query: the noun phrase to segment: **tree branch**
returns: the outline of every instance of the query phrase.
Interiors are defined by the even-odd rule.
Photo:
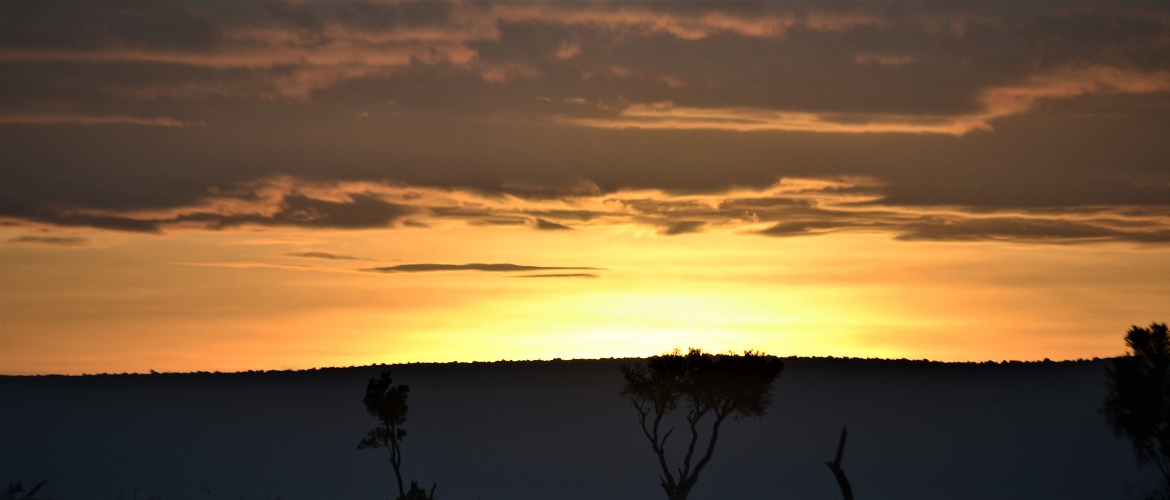
[[[643,405],[631,398],[632,402],[639,414],[639,422],[644,435],[651,444],[657,457],[664,476],[660,476],[663,488],[673,492],[676,485],[674,477],[670,472],[669,467],[666,462],[664,449],[666,441],[674,429],[669,429],[660,441],[659,436],[660,425],[665,413],[657,404],[654,409],[655,415],[651,428],[647,428],[647,420],[650,410]]]
[[[704,455],[696,465],[691,477],[692,484],[697,481],[700,472],[710,460],[713,454],[719,433],[719,429],[723,421],[730,415],[731,411],[727,410],[726,412],[717,411],[716,415],[716,419],[712,428],[712,433],[706,450]]]
[[[833,462],[826,462],[826,464],[833,473],[843,494],[844,500],[853,500],[853,495],[851,486],[841,465],[847,436],[847,427],[843,427],[840,438],[836,456]]]
[[[695,409],[688,413],[687,419],[691,433],[691,438],[687,452],[684,458],[684,467],[680,469],[680,481],[685,481],[691,470],[691,463],[698,438],[697,424],[705,414],[706,410],[701,410]]]

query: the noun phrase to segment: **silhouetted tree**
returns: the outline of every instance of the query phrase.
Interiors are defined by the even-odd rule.
[[[369,380],[363,401],[368,413],[378,419],[380,424],[368,432],[358,445],[358,449],[385,447],[390,451],[390,463],[396,479],[399,495],[397,500],[433,500],[435,484],[429,493],[419,488],[416,481],[412,481],[410,492],[404,491],[401,470],[402,454],[400,445],[407,433],[403,426],[407,419],[407,395],[410,389],[407,385],[394,386],[389,372],[384,372],[378,377]]]
[[[853,500],[853,496],[852,489],[842,466],[843,454],[847,437],[847,427],[843,427],[840,437],[839,443],[836,455],[834,460],[830,462],[825,462],[834,475],[842,492],[844,500]]]
[[[741,355],[730,354],[714,355],[692,348],[685,355],[677,351],[648,358],[645,363],[622,368],[625,384],[622,395],[631,401],[638,413],[642,431],[657,456],[661,471],[660,482],[669,500],[685,500],[713,455],[721,425],[728,418],[756,417],[763,415],[770,404],[773,385],[783,369],[783,363],[776,357],[753,351],[746,351]],[[681,404],[687,409],[685,417],[690,436],[682,463],[673,473],[666,457],[666,444],[674,429],[662,430],[663,419]],[[710,415],[710,434],[696,461],[696,447],[699,443],[701,422]]]
[[[1166,324],[1152,323],[1149,328],[1133,327],[1126,334],[1126,344],[1132,350],[1119,358],[1115,358],[1107,369],[1107,395],[1103,411],[1115,434],[1127,437],[1133,445],[1139,464],[1153,464],[1162,475],[1160,491],[1149,494],[1149,498],[1170,499],[1170,338]]]

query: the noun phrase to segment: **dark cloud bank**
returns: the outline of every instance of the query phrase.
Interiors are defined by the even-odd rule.
[[[1113,215],[1125,211],[1170,214],[1170,44],[1170,8],[1156,3],[998,2],[880,3],[528,3],[200,2],[132,3],[17,0],[0,5],[0,168],[0,217],[17,223],[147,232],[256,226],[352,229],[427,225],[426,216],[552,230],[604,222],[605,213],[559,213],[546,208],[480,211],[387,198],[356,189],[331,198],[289,189],[257,211],[206,206],[209,198],[253,202],[263,194],[238,188],[283,175],[309,182],[357,181],[467,190],[485,196],[543,200],[653,188],[677,194],[719,193],[732,188],[764,189],[782,178],[870,177],[882,182],[868,214],[819,207],[820,215],[773,209],[754,212],[772,227],[761,234],[787,236],[849,230],[884,230],[906,240],[1167,241],[1165,217],[1145,216],[1137,222]],[[648,199],[631,217],[668,235],[719,229],[744,212],[656,213],[670,204]]]

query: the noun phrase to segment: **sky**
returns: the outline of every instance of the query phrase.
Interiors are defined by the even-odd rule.
[[[0,374],[277,369],[381,363],[644,356],[692,346],[714,351],[755,349],[778,355],[883,357],[962,361],[1089,358],[1121,355],[1128,327],[1170,320],[1170,50],[1170,6],[1135,2],[531,2],[15,1],[0,6]]]

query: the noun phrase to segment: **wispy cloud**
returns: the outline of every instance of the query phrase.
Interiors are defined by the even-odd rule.
[[[51,125],[71,124],[78,125],[107,125],[114,124],[159,127],[186,127],[194,124],[167,117],[142,117],[122,115],[96,115],[74,114],[46,114],[32,113],[30,114],[14,114],[8,115],[0,114],[0,124]]]
[[[588,273],[563,273],[559,274],[542,274],[528,275],[508,276],[511,278],[598,278],[600,275]]]
[[[27,220],[62,227],[88,227],[135,232],[158,233],[166,229],[192,228],[218,230],[240,227],[296,227],[334,229],[356,229],[390,227],[405,217],[420,212],[421,208],[392,202],[370,193],[331,190],[303,192],[289,185],[286,177],[240,187],[226,194],[214,194],[200,205],[153,211],[78,210],[74,209],[52,210],[41,207],[11,215]],[[266,244],[285,244],[284,240],[262,240]]]
[[[1143,94],[1170,92],[1170,71],[1142,72],[1102,66],[1071,68],[1032,77],[1022,84],[991,87],[981,92],[979,100],[984,110],[976,113],[957,115],[930,115],[817,112],[740,107],[732,108],[684,106],[669,101],[647,104],[632,104],[613,116],[584,118],[564,116],[558,118],[563,122],[591,127],[613,129],[723,130],[741,132],[784,131],[851,134],[892,133],[964,135],[977,130],[992,130],[992,121],[1030,111],[1043,101],[1075,98],[1084,95]]]
[[[662,234],[670,236],[691,233],[696,233],[701,232],[706,223],[705,221],[678,221],[672,223],[662,231]]]
[[[88,238],[76,236],[62,236],[40,235],[24,235],[7,240],[8,243],[60,246],[79,246],[84,245],[90,241]]]
[[[528,5],[500,4],[493,9],[494,15],[502,22],[531,22],[558,25],[591,27],[624,34],[649,35],[667,35],[686,40],[699,40],[718,35],[731,35],[754,38],[783,38],[789,30],[800,28],[813,31],[842,32],[868,26],[881,26],[890,24],[889,20],[883,16],[860,12],[822,12],[804,13],[788,12],[743,14],[722,10],[713,10],[693,12],[680,12],[636,6],[569,6],[549,4]]]
[[[916,61],[917,57],[911,55],[901,54],[884,54],[868,52],[863,52],[854,55],[854,62],[858,64],[875,64],[883,66],[900,66],[912,63]]]
[[[540,271],[547,270],[595,270],[599,268],[587,267],[555,267],[520,265],[505,263],[486,264],[482,263],[458,264],[444,264],[423,263],[419,264],[406,264],[393,266],[362,269],[362,271],[385,273],[404,273],[427,272],[456,271],[508,272]]]
[[[571,230],[572,228],[566,225],[561,224],[557,223],[541,218],[535,218],[535,225],[536,229],[543,230]]]
[[[321,251],[305,251],[301,252],[291,252],[284,254],[286,256],[302,258],[337,260],[369,260],[352,256],[335,254]]]
[[[239,262],[175,262],[176,265],[206,267],[213,267],[239,269],[262,268],[296,270],[301,270],[330,271],[330,269],[323,268],[318,266],[302,264],[279,264],[263,262],[249,261],[241,261]]]

